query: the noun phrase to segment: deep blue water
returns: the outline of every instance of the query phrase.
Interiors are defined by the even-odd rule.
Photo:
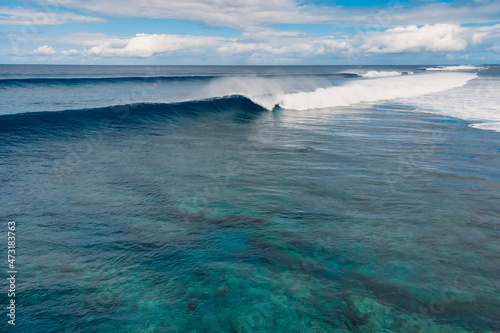
[[[374,67],[200,67],[78,66],[0,66],[0,220],[5,229],[0,233],[6,245],[7,221],[16,221],[17,253],[16,332],[499,332],[500,328],[500,132],[469,126],[496,126],[498,111],[499,68],[494,66],[459,70],[430,71],[424,66]],[[331,87],[342,87],[362,102],[308,110],[286,109],[278,105],[290,95],[326,90],[326,101],[333,104]],[[374,88],[386,89],[394,83],[438,81],[453,85],[454,75],[465,84],[407,98],[369,100]],[[9,302],[5,291],[0,296],[3,309]],[[4,311],[2,327],[8,328]],[[278,106],[265,108],[273,100]]]

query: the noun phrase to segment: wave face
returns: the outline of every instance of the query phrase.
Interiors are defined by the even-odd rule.
[[[41,112],[17,115],[6,115],[0,118],[0,132],[4,135],[21,135],[21,141],[32,136],[37,137],[43,134],[48,135],[57,133],[57,136],[72,135],[76,132],[101,130],[112,127],[122,127],[126,125],[128,129],[140,127],[146,128],[150,122],[155,122],[178,118],[194,118],[210,114],[233,113],[233,118],[241,122],[245,122],[265,110],[243,96],[226,96],[228,97],[178,103],[142,103],[110,106],[101,108],[68,110],[61,113],[47,112]]]

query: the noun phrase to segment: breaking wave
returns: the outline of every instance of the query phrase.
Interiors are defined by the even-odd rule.
[[[278,103],[281,108],[300,110],[346,106],[363,102],[373,102],[398,98],[405,98],[434,93],[465,85],[468,81],[478,76],[474,73],[437,73],[432,75],[408,75],[353,82],[340,86],[335,86],[327,88],[320,88],[311,92],[302,92],[285,94]]]

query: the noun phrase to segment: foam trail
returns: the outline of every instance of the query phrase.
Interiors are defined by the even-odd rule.
[[[312,92],[302,92],[285,94],[279,103],[280,107],[287,109],[303,110],[343,106],[347,106],[362,102],[372,102],[400,98],[405,98],[444,91],[453,88],[463,86],[470,80],[478,76],[474,73],[451,73],[444,72],[440,73],[411,75],[373,79],[348,83],[342,86],[337,86],[326,88],[320,88]]]
[[[429,95],[424,98],[410,98],[405,100],[406,103],[413,105],[419,110],[457,118],[470,122],[472,122],[471,127],[486,130],[491,130],[500,132],[500,110],[498,106],[498,91],[500,91],[500,80],[495,77],[482,77],[481,80],[474,80],[465,86],[438,94]]]

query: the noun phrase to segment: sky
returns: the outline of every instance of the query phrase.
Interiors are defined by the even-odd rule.
[[[305,1],[281,0],[28,0],[0,2],[0,64],[95,64],[154,65],[305,65],[478,64],[500,64],[500,0],[441,1],[427,0],[396,0],[391,2],[376,0]]]

